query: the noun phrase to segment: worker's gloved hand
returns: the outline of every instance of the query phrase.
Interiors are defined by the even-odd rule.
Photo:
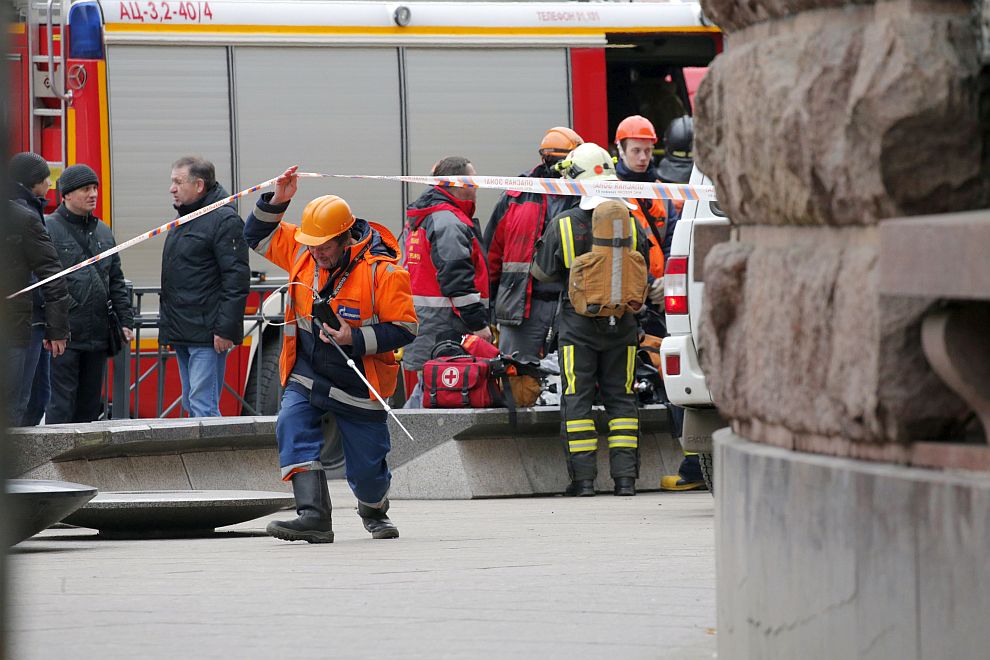
[[[650,302],[661,307],[664,302],[664,286],[663,277],[656,278],[650,285],[648,292],[648,298]]]

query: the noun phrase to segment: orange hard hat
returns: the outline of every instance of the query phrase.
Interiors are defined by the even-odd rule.
[[[295,236],[296,241],[308,246],[319,246],[350,229],[355,220],[350,208],[346,201],[335,195],[324,195],[313,200],[304,208],[301,225],[296,231]]]
[[[626,118],[620,122],[617,128],[615,140],[617,143],[624,139],[642,139],[651,141],[655,144],[657,141],[657,137],[655,129],[652,123],[644,117],[639,115],[634,115]]]
[[[540,144],[539,150],[540,156],[555,156],[564,157],[578,146],[584,143],[583,139],[574,131],[567,127],[559,126],[548,129]]]

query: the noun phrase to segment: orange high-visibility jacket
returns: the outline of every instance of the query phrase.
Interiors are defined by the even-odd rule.
[[[364,336],[366,353],[362,358],[365,376],[382,397],[388,397],[395,392],[398,367],[391,347],[383,347],[385,352],[377,352],[378,345],[373,324],[394,323],[416,334],[417,325],[408,272],[397,265],[398,257],[367,250],[331,303],[332,308],[356,331]],[[289,273],[289,281],[307,285],[290,285],[285,321],[284,342],[280,360],[280,375],[283,386],[287,384],[296,362],[297,332],[307,331],[296,326],[308,323],[312,313],[313,294],[309,287],[321,290],[327,283],[329,272],[321,268],[319,282],[314,286],[315,261],[305,246],[295,241],[296,226],[283,221],[267,239],[257,244],[255,250]],[[376,233],[395,256],[400,253],[397,241],[388,229],[376,223],[369,222],[372,231],[350,248],[352,255],[358,255]]]
[[[654,277],[662,277],[664,273],[664,257],[661,243],[657,241],[657,236],[650,227],[651,223],[656,229],[657,233],[663,239],[667,216],[667,212],[662,200],[656,199],[634,199],[628,200],[636,206],[632,211],[648,239],[650,244],[649,257],[649,266],[650,274]]]

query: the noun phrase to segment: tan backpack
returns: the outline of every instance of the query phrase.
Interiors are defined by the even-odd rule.
[[[568,294],[573,307],[579,314],[592,317],[622,316],[627,310],[635,312],[641,308],[647,296],[647,267],[644,257],[637,250],[637,240],[636,221],[621,201],[607,201],[595,208],[592,221],[592,250],[574,258],[570,271]]]

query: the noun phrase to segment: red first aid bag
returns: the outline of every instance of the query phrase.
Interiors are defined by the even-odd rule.
[[[423,408],[489,408],[504,405],[491,374],[488,361],[471,356],[450,356],[431,359],[423,365]]]

